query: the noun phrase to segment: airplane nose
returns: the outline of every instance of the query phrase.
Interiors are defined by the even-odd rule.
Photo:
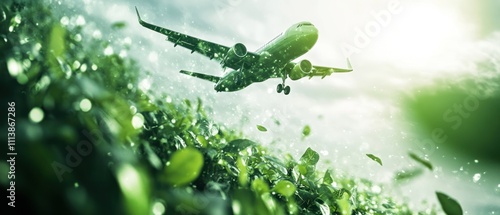
[[[318,38],[318,33],[317,29],[313,26],[311,26],[307,28],[305,37],[304,38],[304,39],[306,43],[311,45],[311,46],[315,44]]]

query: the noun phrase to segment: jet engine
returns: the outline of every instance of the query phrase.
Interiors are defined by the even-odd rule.
[[[247,54],[247,48],[241,43],[236,43],[234,46],[229,49],[222,63],[223,66],[233,66],[239,63]]]
[[[297,80],[305,76],[306,76],[312,72],[312,66],[311,62],[305,59],[303,60],[302,60],[294,66],[290,73],[289,74],[290,79],[295,80]]]

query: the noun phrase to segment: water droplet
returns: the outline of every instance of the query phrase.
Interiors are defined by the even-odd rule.
[[[476,173],[473,177],[473,182],[476,183],[480,180],[481,176],[481,174],[480,173]]]
[[[76,19],[76,25],[81,26],[86,24],[86,21],[82,15],[78,15],[78,17]]]
[[[73,63],[72,68],[76,70],[76,69],[80,68],[81,64],[79,61],[75,60]]]
[[[88,112],[92,107],[92,104],[90,100],[86,98],[81,100],[79,105],[80,109],[84,112]]]
[[[136,114],[137,112],[137,108],[134,106],[130,106],[130,110],[132,114]]]
[[[138,129],[142,127],[144,123],[144,118],[142,114],[138,113],[134,115],[132,119],[132,126],[136,129]]]
[[[148,56],[148,59],[149,61],[154,63],[157,62],[158,58],[158,54],[155,52],[150,52]]]
[[[164,214],[165,210],[165,207],[163,203],[159,201],[157,201],[153,204],[153,208],[152,211],[154,215],[160,215]]]
[[[139,83],[139,87],[142,91],[146,91],[150,89],[151,87],[151,83],[149,79],[144,79]]]
[[[92,64],[91,68],[94,72],[95,71],[98,69],[98,66],[94,64]]]
[[[19,62],[12,58],[11,58],[7,61],[7,65],[10,75],[13,77],[15,77],[21,73],[22,73],[22,66]]]
[[[87,65],[86,64],[82,64],[80,67],[80,71],[83,72],[85,72],[87,69]]]
[[[82,38],[81,34],[76,34],[74,37],[74,39],[76,42],[80,42],[82,39]]]
[[[114,52],[112,47],[111,46],[107,46],[104,50],[104,55],[108,56],[113,54]]]
[[[78,188],[79,187],[79,183],[75,182],[74,185],[75,188]]]
[[[60,19],[60,23],[64,26],[65,26],[69,24],[69,18],[66,16],[65,16]]]
[[[476,163],[480,162],[476,159],[476,160],[473,161]]]
[[[99,30],[95,30],[93,33],[93,35],[92,35],[94,39],[101,39],[102,38],[102,34]]]
[[[29,113],[29,117],[32,122],[37,123],[41,122],[42,121],[44,117],[44,113],[43,110],[37,107],[34,107]]]

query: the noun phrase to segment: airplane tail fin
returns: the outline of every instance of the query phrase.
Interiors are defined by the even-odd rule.
[[[213,82],[214,83],[218,83],[220,79],[220,77],[210,75],[199,73],[192,72],[184,70],[181,70],[180,73],[181,73],[195,77],[209,81]]]

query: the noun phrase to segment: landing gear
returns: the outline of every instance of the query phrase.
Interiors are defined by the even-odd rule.
[[[289,94],[291,89],[290,90],[290,86],[286,86],[284,89],[284,94],[287,95]]]
[[[282,76],[282,83],[277,85],[277,91],[278,93],[282,93],[282,92],[286,95],[288,95],[290,92],[291,91],[290,86],[286,86],[285,83],[285,79],[286,81],[287,74],[281,74]]]
[[[289,94],[291,90],[290,86],[286,86],[283,84],[278,84],[277,88],[277,92],[279,93],[283,93],[282,92],[286,95],[288,95]]]
[[[279,93],[283,92],[284,86],[283,88],[283,84],[278,84],[277,89],[277,93]]]

